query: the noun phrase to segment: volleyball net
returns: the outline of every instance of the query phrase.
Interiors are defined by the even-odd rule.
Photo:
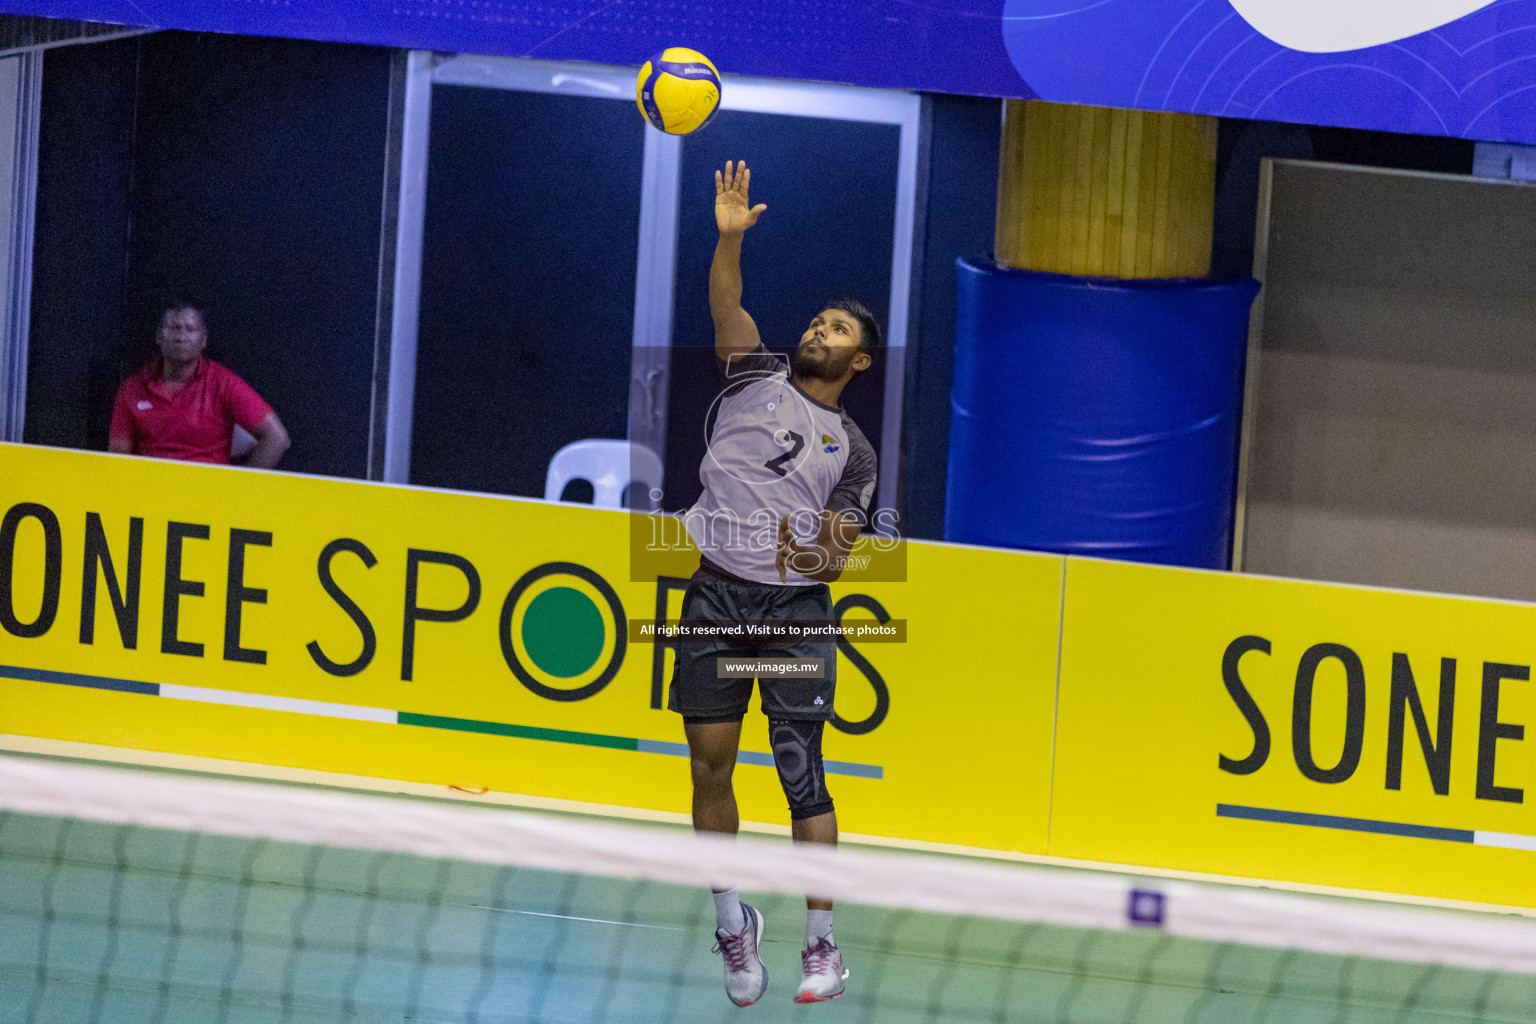
[[[699,836],[675,827],[620,824],[575,816],[0,755],[0,1024],[305,1021],[520,1022],[716,1021],[744,1011],[766,1021],[815,1012],[830,1020],[1081,1024],[1526,1021],[1536,1019],[1536,922],[1517,917],[954,857]],[[762,951],[773,984],[759,1006],[740,1012],[725,1000],[709,885],[737,884],[768,923]],[[806,892],[836,899],[836,936],[851,975],[844,998],[815,1008],[794,1006]]]

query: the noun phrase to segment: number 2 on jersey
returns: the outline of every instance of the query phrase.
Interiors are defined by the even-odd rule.
[[[765,466],[781,477],[787,476],[786,465],[798,455],[804,449],[804,438],[793,430],[784,430],[788,440],[793,445],[789,451],[765,462]]]

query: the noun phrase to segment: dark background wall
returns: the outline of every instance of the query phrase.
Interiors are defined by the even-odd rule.
[[[169,293],[189,290],[210,306],[208,354],[248,380],[275,408],[294,438],[283,469],[361,478],[366,472],[391,52],[385,49],[298,41],[170,32],[52,51],[45,58],[26,431],[27,442],[102,449],[117,382],[151,357],[157,304]]]
[[[950,422],[950,396],[953,374],[957,282],[955,264],[957,257],[989,254],[993,248],[1002,102],[958,96],[928,96],[930,141],[926,178],[918,193],[927,195],[927,209],[919,211],[925,242],[920,266],[914,267],[913,288],[918,297],[918,315],[911,324],[906,381],[906,440],[905,487],[909,536],[925,539],[943,539]]]
[[[26,441],[104,449],[111,401],[120,380],[150,357],[156,301],[168,289],[190,289],[210,304],[210,354],[245,377],[278,409],[294,439],[286,469],[358,477],[366,471],[391,51],[361,46],[169,32],[51,51],[45,60]],[[581,115],[551,107],[580,100],[439,87],[435,93],[413,475],[417,483],[526,494],[542,493],[542,469],[558,446],[576,436],[624,436],[642,126],[626,104],[600,101]],[[927,96],[930,135],[918,218],[923,245],[912,280],[917,309],[908,337],[904,463],[881,471],[903,474],[907,533],[918,538],[942,537],[954,341],[955,257],[991,252],[1001,105],[996,99]],[[1472,142],[1226,119],[1220,129],[1213,274],[1250,273],[1259,162],[1269,155],[1465,174],[1471,168]],[[773,167],[776,151],[796,148],[747,117],[724,119],[687,145],[705,164],[744,145]],[[775,341],[824,295],[774,295],[763,275],[748,288],[765,322],[782,310],[795,321],[764,330]],[[582,202],[561,184],[597,164],[610,184],[579,233],[566,230]],[[684,274],[681,252],[674,377],[688,374],[689,332],[698,281]],[[781,254],[764,234],[760,262],[814,264],[815,226]],[[790,161],[769,218],[794,218],[800,178],[816,177]],[[884,322],[884,287],[830,274],[823,292],[864,292]],[[696,486],[696,469],[669,457],[668,508]],[[878,441],[878,386],[848,397]],[[840,184],[859,210],[890,187],[883,180]],[[700,447],[703,434],[674,423],[671,445]],[[871,239],[889,237],[888,211],[881,203]],[[891,143],[872,125],[867,146],[884,154]],[[533,347],[507,348],[507,338],[546,338]],[[855,239],[848,252],[884,250]]]
[[[595,98],[439,85],[433,89],[411,472],[412,483],[542,498],[548,462],[562,445],[579,439],[626,437],[645,125],[631,103]]]
[[[130,219],[136,79],[140,40],[134,39],[62,48],[45,54],[39,138],[25,434],[27,442],[104,450],[111,405],[124,361],[125,271]]]

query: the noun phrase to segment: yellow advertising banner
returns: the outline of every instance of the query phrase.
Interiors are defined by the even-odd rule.
[[[0,733],[642,810],[687,813],[691,788],[680,719],[664,709],[673,653],[668,644],[635,642],[635,620],[676,619],[693,558],[633,559],[632,514],[572,505],[0,444]],[[832,596],[843,623],[902,623],[904,642],[840,641],[835,720],[825,739],[830,784],[844,831],[871,836],[1040,854],[1046,841],[1063,558],[917,543],[906,545],[905,580],[835,584]],[[787,824],[787,812],[755,701],[736,778],[743,818]]]
[[[1526,741],[1526,724],[1536,722],[1536,606],[1087,560],[1068,559],[1050,853],[1062,856],[1509,905],[1536,907],[1536,743]]]
[[[891,625],[892,635],[839,642],[837,714],[824,746],[842,828],[854,835],[1536,908],[1536,738],[1525,735],[1536,714],[1536,606],[915,542],[900,551],[905,580],[876,572],[832,587],[842,625]],[[676,622],[693,555],[673,550],[636,558],[637,515],[588,507],[0,444],[0,734],[417,784],[682,816],[689,808],[689,771],[679,718],[664,709],[674,651],[645,627]],[[752,712],[736,777],[743,818],[777,825],[788,820],[760,714]]]

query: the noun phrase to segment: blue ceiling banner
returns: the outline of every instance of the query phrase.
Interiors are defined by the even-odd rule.
[[[1536,144],[1536,0],[721,0],[712,4],[675,0],[330,0],[7,0],[8,11],[167,28],[279,36],[634,66],[667,45],[684,45],[703,51],[726,73],[960,94],[1020,97]]]
[[[1536,144],[1536,0],[1090,0],[1006,0],[1002,30],[1011,59],[1040,97],[1064,101]]]
[[[1034,98],[1010,62],[999,27],[1003,0],[718,0],[708,3],[679,0],[237,0],[3,0],[6,11],[72,19],[99,20],[142,26],[365,43],[460,53],[584,61],[636,68],[667,46],[685,46],[704,52],[722,72],[772,78],[833,82],[920,91]]]

